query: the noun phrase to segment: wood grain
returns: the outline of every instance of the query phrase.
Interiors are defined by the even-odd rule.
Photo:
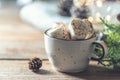
[[[0,65],[0,80],[119,80],[120,78],[120,71],[118,72],[115,71],[98,65],[97,64],[96,62],[91,62],[89,67],[85,72],[77,73],[62,73],[54,70],[49,62],[50,61],[43,61],[43,65],[41,69],[40,69],[38,73],[35,73],[30,70],[29,71],[28,65],[28,61],[24,60],[26,61],[10,60],[12,61],[4,60],[2,61],[0,61],[0,63],[3,63],[1,64]]]
[[[43,34],[37,29],[21,20],[19,16],[19,14],[20,8],[14,4],[16,2],[12,3],[11,0],[9,5],[6,4],[8,3],[4,3],[7,5],[2,6],[0,10],[0,59],[6,59],[10,58],[13,59],[13,58],[17,59],[30,58],[34,56],[37,56],[42,58],[46,58],[46,54],[44,49]]]

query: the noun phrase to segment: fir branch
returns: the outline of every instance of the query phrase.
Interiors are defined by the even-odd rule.
[[[101,24],[105,25],[107,28],[107,30],[102,31],[106,34],[107,33],[108,37],[104,40],[107,44],[108,48],[108,53],[106,58],[100,62],[101,64],[105,66],[106,64],[103,62],[108,62],[110,67],[110,65],[113,65],[120,64],[120,23],[115,23],[106,21],[104,18],[100,18],[101,22]],[[110,32],[106,32],[106,31],[110,31]],[[107,65],[108,67],[108,64]]]

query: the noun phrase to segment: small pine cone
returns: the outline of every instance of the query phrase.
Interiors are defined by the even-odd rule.
[[[62,16],[71,16],[71,14],[70,10],[73,4],[73,0],[61,0],[58,5],[58,13]]]
[[[69,10],[65,8],[63,10],[59,10],[59,12],[58,13],[62,16],[71,16],[71,14]]]
[[[33,58],[29,61],[29,69],[35,72],[37,72],[42,65],[42,60],[38,59],[40,58],[35,57]]]
[[[73,4],[73,0],[61,0],[58,5],[58,8],[63,9],[65,8],[70,9],[71,8]]]
[[[89,17],[91,13],[90,14],[90,10],[88,6],[81,6],[81,7],[76,9],[73,14],[73,17],[82,18],[80,19],[85,19]]]

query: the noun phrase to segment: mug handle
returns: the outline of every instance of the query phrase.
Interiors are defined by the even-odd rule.
[[[99,57],[94,57],[92,55],[91,60],[94,60],[100,62],[103,58],[106,57],[107,53],[108,52],[107,47],[104,41],[96,41],[92,43],[93,52],[96,52],[96,56],[97,54],[100,55]],[[101,55],[100,54],[98,54],[98,49],[101,49],[102,50],[102,54]],[[95,47],[97,47],[95,48]],[[99,48],[98,47],[99,47]],[[97,49],[98,48],[98,49]]]

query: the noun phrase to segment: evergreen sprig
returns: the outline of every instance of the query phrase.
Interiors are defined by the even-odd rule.
[[[106,43],[108,47],[108,53],[106,58],[101,61],[101,65],[102,64],[106,66],[110,66],[113,65],[114,66],[120,64],[120,23],[110,22],[109,22],[106,20],[102,18],[100,18],[101,22],[101,24],[105,25],[106,28],[104,29],[103,33],[108,35],[106,39],[103,40],[106,42]]]

